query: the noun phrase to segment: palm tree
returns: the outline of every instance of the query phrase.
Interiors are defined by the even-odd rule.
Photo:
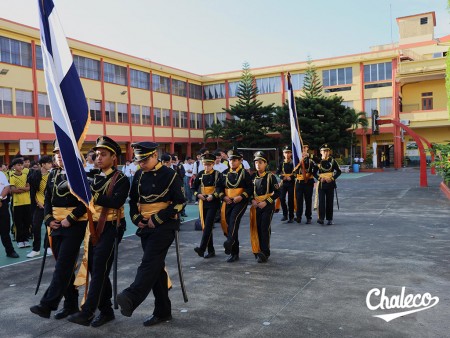
[[[360,127],[362,127],[364,131],[364,135],[367,130],[368,126],[368,121],[366,112],[360,111],[362,112],[357,113],[354,109],[351,109],[350,121],[351,123],[351,131],[352,135],[350,153],[350,165],[352,165],[353,159],[353,141],[355,138],[355,130],[359,128]]]
[[[222,124],[220,123],[213,123],[210,127],[206,129],[204,137],[204,139],[205,143],[207,139],[210,138],[215,139],[216,143],[216,148],[220,147],[219,146],[219,139],[223,137],[224,133],[224,128]]]

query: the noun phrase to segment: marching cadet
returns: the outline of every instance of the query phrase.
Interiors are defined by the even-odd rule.
[[[215,256],[215,251],[213,243],[213,236],[212,232],[216,213],[220,206],[219,190],[216,186],[221,177],[221,173],[213,168],[214,164],[216,160],[216,156],[208,153],[203,155],[201,159],[203,163],[204,170],[200,171],[196,177],[193,185],[194,195],[199,199],[199,206],[200,218],[203,232],[200,247],[195,247],[194,250],[200,257],[210,258]],[[209,252],[205,255],[206,248]]]
[[[275,200],[279,197],[278,184],[276,178],[271,172],[266,171],[267,165],[267,160],[264,152],[259,151],[254,154],[254,161],[257,172],[253,175],[253,181],[254,187],[252,205],[250,211],[250,236],[252,248],[252,252],[254,253],[258,263],[266,263],[270,255],[270,245],[271,223],[275,207]]]
[[[86,301],[81,307],[81,311],[69,316],[68,320],[74,323],[87,326],[99,327],[110,321],[115,319],[111,301],[112,295],[112,288],[109,275],[114,258],[114,248],[117,235],[119,243],[123,235],[125,225],[124,218],[124,204],[127,198],[130,186],[128,178],[114,166],[121,153],[121,148],[115,141],[106,136],[101,136],[97,140],[94,148],[98,170],[90,170],[94,177],[90,187],[93,195],[95,212],[93,218],[96,243],[93,242],[92,232],[87,254],[88,260],[88,270],[90,274],[90,281]],[[94,318],[95,312],[98,307],[100,313]]]
[[[117,296],[117,301],[121,308],[122,315],[130,317],[135,309],[146,299],[152,289],[155,297],[155,308],[152,315],[143,322],[144,326],[151,326],[172,319],[171,310],[171,304],[168,294],[168,276],[165,270],[165,258],[169,249],[175,238],[175,231],[178,231],[180,222],[177,215],[183,207],[185,200],[182,188],[182,182],[175,171],[165,166],[158,160],[157,143],[147,142],[139,142],[131,145],[134,150],[135,157],[139,163],[141,169],[135,174],[130,193],[130,216],[134,224],[138,226],[137,234],[140,238],[143,251],[143,257],[140,265],[137,270],[134,282]]]
[[[303,146],[303,156],[298,166],[294,169],[295,183],[296,213],[296,222],[301,224],[301,220],[303,212],[303,205],[305,201],[305,210],[306,224],[311,224],[312,216],[312,199],[314,187],[314,178],[313,173],[315,164],[308,152],[309,146],[305,144]]]
[[[49,286],[41,299],[39,304],[31,307],[30,311],[44,318],[49,318],[52,311],[56,310],[63,296],[65,297],[63,308],[58,311],[55,315],[55,319],[61,319],[78,311],[78,292],[73,285],[75,278],[74,272],[80,249],[80,246],[83,240],[87,224],[86,207],[78,198],[71,193],[68,182],[58,144],[55,140],[54,147],[55,161],[57,168],[51,171],[48,178],[45,192],[44,209],[44,223],[48,228],[49,238],[49,243],[56,261],[54,272]]]
[[[324,217],[328,221],[326,225],[333,225],[333,213],[334,191],[337,188],[335,180],[341,175],[341,171],[337,163],[330,155],[330,149],[327,143],[321,146],[320,151],[322,157],[314,171],[314,176],[318,181],[316,195],[318,192],[319,208],[318,208],[319,216],[317,223],[324,225]]]
[[[253,192],[253,184],[250,176],[243,167],[242,162],[242,155],[238,153],[234,150],[230,150],[227,155],[229,160],[230,168],[224,171],[218,186],[221,190],[220,195],[223,201],[221,212],[221,224],[224,234],[227,238],[223,245],[225,249],[225,254],[230,255],[226,262],[230,263],[239,260],[239,243],[238,234],[240,221],[247,207],[249,199]]]
[[[284,161],[280,165],[276,173],[281,178],[280,189],[280,199],[281,205],[283,212],[283,217],[280,221],[289,221],[286,223],[293,223],[294,217],[294,177],[293,172],[294,168],[292,158],[292,150],[290,146],[286,146],[283,150]],[[288,206],[286,203],[286,194],[288,194]]]

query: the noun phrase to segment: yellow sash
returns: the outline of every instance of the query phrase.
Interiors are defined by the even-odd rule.
[[[151,216],[166,208],[170,205],[169,201],[165,202],[160,202],[148,204],[139,204],[139,210],[140,214],[145,218],[143,219],[150,219]]]
[[[201,222],[202,230],[204,230],[205,226],[203,211],[203,202],[205,202],[201,199],[199,199],[199,205],[198,203],[199,208],[200,218]],[[215,186],[209,186],[205,187],[201,187],[201,193],[204,195],[208,195],[213,194],[215,190]]]
[[[53,216],[57,221],[61,221],[67,218],[68,214],[69,216],[75,208],[76,207],[52,207],[52,214]],[[84,215],[77,219],[77,221],[86,221],[87,219],[87,214],[84,214]]]
[[[252,205],[250,209],[250,237],[252,249],[252,252],[255,254],[261,251],[260,248],[258,233],[257,226],[256,213],[256,209],[257,208]],[[267,195],[255,196],[253,198],[259,202],[263,202],[273,194],[265,194]]]
[[[117,213],[118,209],[115,209],[109,208],[106,217],[105,221],[112,221],[117,219]],[[103,207],[98,205],[94,205],[95,211],[95,213],[93,213],[93,220],[94,222],[98,222],[100,215],[102,211]],[[120,214],[123,215],[124,213],[124,208],[123,206],[118,210],[120,210]]]
[[[226,207],[227,203],[223,201],[221,211],[221,225],[224,235],[227,236],[228,229],[228,225],[226,221],[225,214]],[[240,188],[228,189],[226,187],[225,192],[226,196],[232,198],[236,197],[240,195],[244,192],[244,188]]]
[[[305,180],[309,180],[311,178],[311,174],[307,173],[305,175],[305,179],[302,174],[297,174],[296,176],[296,180],[298,181]]]
[[[314,206],[314,210],[318,210],[318,192],[320,184],[321,184],[320,179],[323,178],[331,178],[333,177],[333,173],[331,172],[328,172],[324,173],[320,173],[319,176],[319,183],[318,181],[315,190]]]

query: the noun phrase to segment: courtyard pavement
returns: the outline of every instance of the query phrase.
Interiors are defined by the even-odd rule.
[[[148,328],[141,324],[152,312],[154,300],[152,293],[129,319],[116,310],[116,320],[99,328],[83,327],[64,320],[44,319],[31,313],[28,308],[38,302],[50,281],[54,260],[49,256],[40,291],[35,297],[34,292],[42,258],[19,261],[2,259],[0,270],[0,337],[269,337],[448,337],[450,330],[450,203],[439,189],[440,177],[428,175],[429,187],[419,188],[419,170],[410,168],[367,174],[343,174],[338,183],[340,211],[335,207],[334,226],[321,226],[315,222],[311,225],[280,222],[282,215],[274,214],[272,225],[271,256],[267,264],[258,264],[251,253],[248,212],[244,215],[239,233],[241,248],[240,261],[226,264],[222,245],[224,238],[217,223],[213,234],[217,257],[208,260],[198,257],[193,248],[199,244],[201,233],[194,230],[194,221],[187,221],[182,225],[180,234],[184,276],[189,302],[183,302],[177,273],[175,247],[169,249],[166,264],[174,285],[170,292],[173,321]],[[403,304],[408,295],[418,295],[414,300],[425,300],[422,309],[428,304],[427,297],[439,297],[438,303],[433,307],[401,317],[388,322],[373,316],[419,309],[415,308],[404,308],[370,310],[366,303],[367,294],[375,288],[385,291],[385,295],[390,301]],[[131,284],[142,255],[138,237],[131,235],[123,239],[120,249],[118,276],[119,291]],[[187,212],[191,220],[197,216],[196,206],[190,205]],[[369,305],[376,306],[380,301],[380,295],[372,294]],[[134,231],[132,223],[128,223],[128,233]],[[23,249],[18,254],[25,256]]]

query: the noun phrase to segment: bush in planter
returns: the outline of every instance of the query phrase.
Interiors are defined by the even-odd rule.
[[[433,144],[433,148],[435,151],[436,156],[435,157],[435,161],[431,163],[431,166],[435,167],[438,174],[442,176],[444,181],[448,185],[450,185],[450,143],[445,145],[443,144]]]

